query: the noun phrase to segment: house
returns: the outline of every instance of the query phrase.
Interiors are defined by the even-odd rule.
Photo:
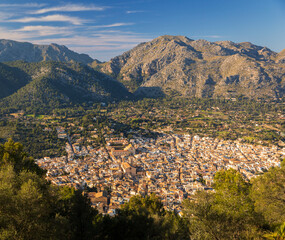
[[[95,192],[90,192],[89,191],[88,196],[90,199],[92,206],[93,207],[97,206],[99,203],[103,203],[103,205],[107,206],[108,204],[108,200],[107,193],[104,191],[100,192],[97,193]]]
[[[124,150],[129,152],[130,154],[135,155],[135,151],[136,153],[135,148],[131,145],[133,144],[129,144],[128,146],[124,148]]]
[[[122,168],[125,174],[130,174],[131,176],[135,176],[136,174],[136,168],[132,167],[129,163],[125,162],[124,161],[121,165]]]

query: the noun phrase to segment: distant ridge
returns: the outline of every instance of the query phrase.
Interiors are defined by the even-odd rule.
[[[49,45],[39,45],[26,42],[19,42],[10,40],[6,40],[2,39],[0,42],[0,62],[6,62],[11,61],[22,60],[28,62],[52,61],[71,62],[76,62],[86,64],[92,63],[94,61],[91,57],[86,54],[79,54],[73,51],[62,45],[58,45],[53,43]]]

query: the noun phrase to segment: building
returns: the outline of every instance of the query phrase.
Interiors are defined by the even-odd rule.
[[[131,176],[135,176],[136,174],[136,168],[132,167],[129,163],[125,162],[124,161],[121,165],[122,168],[125,174],[130,174]]]

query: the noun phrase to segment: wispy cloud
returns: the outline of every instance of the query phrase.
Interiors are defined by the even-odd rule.
[[[89,21],[76,17],[70,17],[70,16],[55,14],[57,15],[51,15],[39,17],[28,17],[16,19],[12,19],[8,21],[11,22],[28,23],[33,22],[67,22],[71,23],[75,25],[81,25],[84,23],[88,22]]]
[[[36,44],[46,44],[55,43],[65,45],[76,52],[89,54],[93,57],[102,60],[106,60],[132,48],[142,42],[150,41],[153,38],[142,34],[134,32],[115,30],[99,30],[87,28],[83,26],[61,27],[37,25],[39,26],[27,26],[17,29],[11,29],[0,27],[0,34],[1,38],[19,41],[27,41]]]
[[[5,21],[10,18],[14,16],[16,16],[12,13],[4,12],[0,12],[0,21]]]
[[[127,26],[134,25],[134,23],[112,23],[114,24],[104,25],[93,26],[93,28],[109,28],[116,27]]]
[[[35,37],[36,37],[35,35],[30,33],[24,32],[16,32],[18,31],[8,29],[4,27],[0,27],[0,35],[2,39],[9,39],[19,41],[26,41]]]
[[[70,4],[66,4],[68,5],[52,7],[48,8],[44,8],[34,11],[31,12],[31,14],[42,14],[52,12],[72,12],[89,11],[102,11],[106,9],[108,7],[101,7],[93,5],[88,5]]]
[[[74,33],[70,27],[63,27],[49,26],[45,26],[39,25],[37,26],[25,26],[22,28],[15,30],[15,32],[20,32],[25,33],[29,32],[34,34],[35,35],[40,37],[44,36],[59,35],[63,35],[61,36],[73,34]]]
[[[68,45],[72,47],[91,48],[99,50],[106,49],[104,48],[113,49],[121,49],[126,48],[131,45],[132,46],[137,44],[143,42],[151,40],[152,39],[139,34],[132,34],[132,35],[121,33],[123,34],[93,34],[90,36],[82,36],[76,35],[72,37],[58,38],[51,38],[39,40],[34,40],[38,43],[46,44],[49,43],[54,42],[65,45]]]
[[[130,10],[125,12],[128,14],[142,13],[146,11],[138,10]]]
[[[16,7],[33,8],[37,8],[46,6],[46,4],[32,3],[25,3],[23,4],[0,4],[0,7],[3,8],[9,8],[13,7],[12,8]]]
[[[57,4],[53,1],[43,1],[44,4],[32,3],[28,3],[20,4],[16,3],[6,4],[0,4],[0,34],[1,38],[25,42],[30,42],[36,44],[44,44],[57,43],[66,46],[75,51],[89,54],[93,57],[105,60],[132,48],[141,42],[149,41],[151,37],[132,31],[130,26],[135,24],[135,22],[129,21],[116,22],[113,18],[109,18],[112,13],[112,7],[106,6],[99,6],[95,4],[86,4],[80,3],[76,4],[70,3],[63,6],[63,2]],[[96,13],[106,10],[107,15],[99,14],[97,18],[95,14],[81,14],[90,11],[96,11]],[[127,14],[142,12],[137,10],[129,10]],[[95,22],[95,18],[99,23],[95,26],[91,24]],[[126,14],[125,10],[119,14]]]

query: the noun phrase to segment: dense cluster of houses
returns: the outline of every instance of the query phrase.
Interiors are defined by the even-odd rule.
[[[130,140],[122,138],[106,138],[106,146],[96,149],[90,146],[73,145],[69,140],[66,145],[67,156],[54,158],[47,157],[37,160],[37,164],[47,170],[47,179],[58,185],[66,185],[77,188],[83,189],[90,198],[93,205],[101,211],[112,215],[118,207],[136,194],[143,194],[155,193],[160,196],[165,208],[180,211],[181,203],[184,198],[191,198],[192,194],[199,190],[212,191],[211,187],[215,173],[219,170],[232,168],[241,172],[245,178],[250,179],[262,173],[271,167],[280,165],[280,161],[285,155],[285,150],[276,146],[268,147],[245,144],[238,141],[230,141],[190,135],[181,135],[161,134],[157,139],[137,137]]]

